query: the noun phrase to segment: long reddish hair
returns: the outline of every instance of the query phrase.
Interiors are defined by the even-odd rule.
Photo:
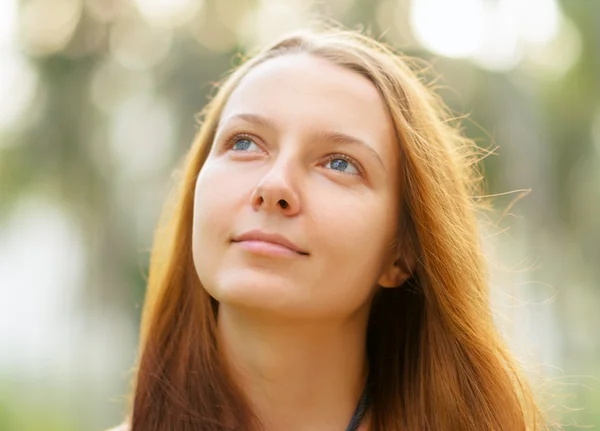
[[[394,123],[401,156],[398,175],[403,183],[397,247],[410,248],[416,261],[412,275],[399,289],[381,289],[373,302],[366,339],[372,378],[371,430],[516,431],[547,429],[547,424],[527,382],[494,325],[488,290],[488,278],[478,227],[476,198],[481,187],[476,166],[480,154],[472,141],[463,136],[446,106],[414,69],[414,60],[397,53],[371,38],[352,31],[330,30],[322,32],[309,31],[288,35],[255,55],[229,74],[203,112],[201,127],[177,173],[175,187],[162,215],[153,246],[146,297],[143,311],[139,353],[128,418],[131,431],[260,430],[260,424],[243,394],[230,377],[217,352],[215,335],[218,304],[205,290],[197,277],[192,258],[193,197],[196,179],[210,151],[224,104],[243,76],[254,67],[277,56],[308,53],[355,72],[370,80],[380,93]]]

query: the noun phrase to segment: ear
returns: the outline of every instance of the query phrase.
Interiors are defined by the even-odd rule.
[[[415,259],[409,251],[404,253],[396,253],[386,262],[377,284],[384,288],[391,288],[398,287],[404,283],[412,274],[415,264]]]

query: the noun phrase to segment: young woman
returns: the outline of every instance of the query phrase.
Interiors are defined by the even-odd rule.
[[[409,67],[409,60],[357,32],[335,31],[294,33],[272,44],[232,73],[206,107],[201,128],[185,160],[174,195],[157,230],[144,309],[139,360],[128,420],[121,428],[133,431],[251,430],[286,431],[542,430],[547,427],[528,385],[495,328],[489,303],[487,279],[475,211],[477,180],[475,146],[454,127],[442,102]]]

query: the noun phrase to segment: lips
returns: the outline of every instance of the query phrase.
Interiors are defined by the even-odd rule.
[[[263,231],[257,230],[251,230],[233,238],[233,242],[252,241],[260,241],[268,243],[276,244],[287,248],[299,254],[304,255],[308,255],[309,253],[301,248],[293,242],[285,237],[279,234],[273,233],[268,233]]]

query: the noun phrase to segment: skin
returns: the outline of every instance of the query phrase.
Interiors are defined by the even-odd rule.
[[[399,151],[391,118],[375,86],[363,76],[308,54],[293,54],[270,60],[253,69],[233,92],[223,111],[211,152],[196,181],[193,239],[194,264],[203,287],[220,302],[217,326],[218,348],[267,430],[345,430],[360,397],[368,368],[365,346],[366,329],[373,293],[380,287],[398,287],[408,274],[398,262],[400,256],[389,248],[398,227],[400,185],[397,176]],[[309,255],[274,256],[255,253],[232,241],[233,237],[252,229],[280,233],[301,247]],[[370,148],[325,137],[324,131],[340,133],[360,140]],[[360,429],[367,429],[367,419]]]

